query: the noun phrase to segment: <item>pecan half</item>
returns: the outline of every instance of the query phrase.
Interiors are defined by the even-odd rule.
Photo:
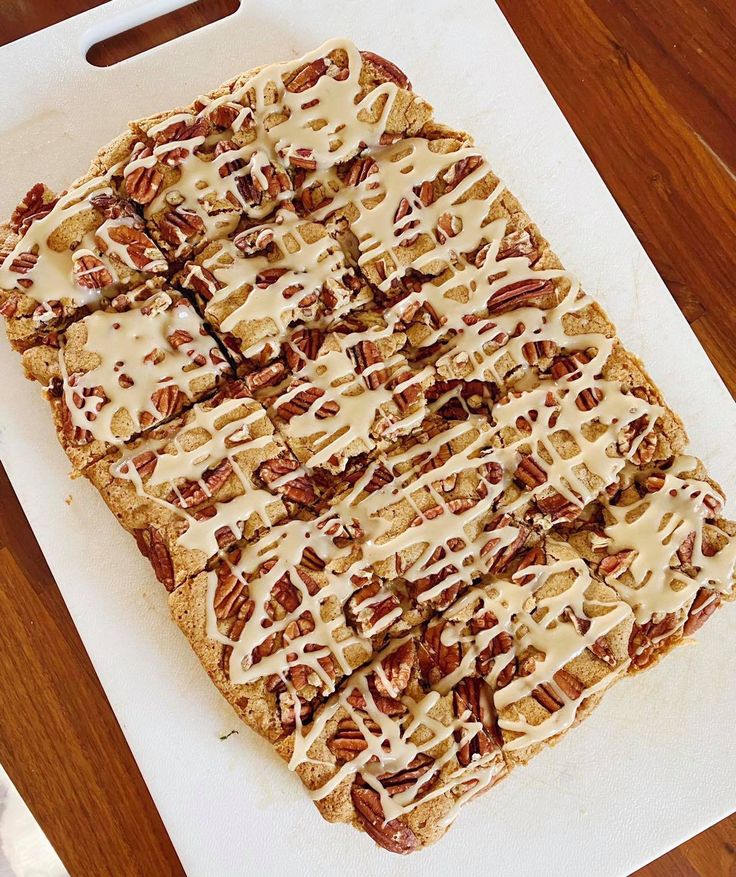
[[[136,529],[133,534],[140,551],[152,564],[156,577],[170,593],[175,588],[175,578],[172,559],[165,542],[158,529],[152,525],[145,528]]]
[[[492,694],[488,685],[479,677],[469,677],[460,681],[453,690],[453,709],[457,717],[470,710],[472,719],[481,723],[482,729],[473,737],[462,745],[458,746],[457,757],[461,765],[465,767],[496,750],[503,745],[503,738],[496,719],[492,713]],[[459,727],[453,734],[459,744],[468,731]]]
[[[191,289],[199,294],[207,301],[211,300],[217,291],[223,287],[223,284],[217,279],[213,273],[206,268],[193,262],[187,262],[184,267],[185,271],[189,272],[185,275],[184,285],[187,289]]]
[[[544,484],[547,480],[547,475],[544,469],[529,455],[522,455],[519,463],[514,473],[514,478],[521,486],[531,490]]]
[[[678,626],[678,620],[675,613],[669,613],[658,621],[651,621],[643,625],[634,624],[631,633],[628,646],[628,650],[632,665],[636,669],[643,669],[652,663],[662,643],[670,637],[676,630]]]
[[[575,676],[564,669],[560,669],[554,674],[553,679],[563,694],[572,700],[577,700],[585,689],[584,683]],[[539,704],[550,712],[556,712],[564,706],[564,701],[553,687],[546,683],[542,683],[533,690],[531,695]]]
[[[313,508],[317,502],[318,498],[317,485],[313,479],[302,473],[285,480],[277,486],[275,482],[287,475],[300,469],[300,465],[298,461],[287,453],[282,453],[277,457],[265,462],[258,467],[257,474],[266,485],[284,498],[307,508]]]
[[[165,418],[177,412],[187,400],[186,395],[177,387],[172,385],[157,389],[151,396],[151,401],[162,417]]]
[[[348,163],[345,178],[345,184],[348,186],[356,186],[364,182],[368,176],[378,172],[378,166],[374,159],[369,156],[364,157],[357,157]]]
[[[200,481],[189,481],[169,496],[168,501],[177,508],[188,509],[212,497],[226,482],[234,470],[230,461],[226,459],[217,466],[204,474]]]
[[[78,286],[91,289],[101,289],[109,285],[113,282],[113,278],[110,272],[101,260],[95,256],[90,254],[88,255],[83,255],[74,260],[74,267],[73,272],[75,281]]]
[[[230,128],[242,110],[243,108],[238,105],[230,103],[222,103],[213,108],[208,114],[209,120],[215,127],[225,129]]]
[[[271,598],[283,608],[287,612],[291,613],[300,605],[302,598],[300,593],[296,586],[292,583],[288,571],[273,585],[271,592]],[[266,573],[265,564],[261,571]]]
[[[716,610],[721,604],[721,597],[709,588],[701,588],[698,592],[690,608],[683,630],[683,635],[688,636],[700,629],[707,620]]]
[[[282,362],[275,362],[270,365],[264,367],[248,375],[244,376],[243,381],[248,390],[252,393],[258,389],[276,384],[286,375],[286,369]]]
[[[539,252],[535,241],[530,233],[524,229],[508,233],[502,240],[496,259],[500,261],[507,258],[524,256],[531,262],[535,261]]]
[[[302,415],[308,412],[314,403],[324,395],[324,391],[320,387],[307,386],[303,390],[277,406],[277,412],[281,418],[288,422],[293,417]],[[339,404],[333,400],[328,400],[314,412],[316,418],[321,419],[334,416],[339,412]]]
[[[589,387],[584,389],[576,396],[575,401],[576,407],[582,411],[589,411],[595,408],[603,398],[603,393],[599,388],[593,387]]]
[[[371,691],[375,708],[384,715],[393,717],[403,715],[408,711],[402,701],[397,699],[380,695],[377,692]],[[348,702],[357,709],[366,710],[367,706],[365,697],[358,689],[354,689],[352,693],[348,696]]]
[[[214,609],[217,618],[221,620],[229,618],[239,613],[241,609],[248,599],[248,591],[244,582],[230,570],[229,566],[223,565],[217,568],[217,585],[214,600]],[[253,601],[248,601],[250,605],[243,614],[246,622],[250,619],[254,608]]]
[[[274,234],[271,229],[263,228],[259,229],[247,229],[239,234],[232,240],[236,247],[249,257],[265,251],[274,240]]]
[[[424,637],[418,651],[418,662],[422,674],[429,684],[433,686],[438,684],[441,680],[450,675],[459,667],[462,659],[462,649],[459,642],[448,645],[442,641],[442,634],[447,625],[447,621],[442,621],[427,627]]]
[[[155,164],[149,167],[144,166],[133,169],[125,175],[125,188],[128,195],[132,200],[143,205],[151,203],[155,198],[160,190],[164,180],[163,175]],[[153,155],[152,148],[142,143],[138,143],[132,152],[130,162],[147,159]]]
[[[370,369],[364,376],[364,380],[369,389],[374,390],[385,384],[388,378],[388,373],[386,369],[375,369],[371,367],[383,362],[379,349],[374,342],[365,340],[359,342],[348,350],[348,354],[354,365],[358,374],[362,374]]]
[[[294,698],[287,690],[278,694],[279,713],[283,729],[288,732],[293,731],[296,727],[296,712]],[[313,704],[307,700],[303,700],[296,695],[296,700],[299,704],[300,722],[302,725],[308,721],[311,716],[313,708]]]
[[[411,90],[412,86],[407,76],[394,64],[381,56],[369,51],[361,51],[360,54],[363,61],[368,63],[373,67],[378,70],[383,77],[404,89]]]
[[[286,90],[295,93],[301,93],[313,87],[324,75],[328,75],[332,78],[341,81],[349,77],[349,70],[338,66],[330,58],[319,58],[309,63],[296,72],[291,78],[286,81]]]
[[[56,198],[45,200],[50,194],[50,190],[42,183],[36,183],[26,194],[13,211],[10,221],[10,228],[15,233],[23,236],[34,221],[49,214],[59,200]]]
[[[144,271],[151,270],[152,264],[163,260],[162,254],[151,238],[142,229],[126,224],[110,225],[107,232],[111,240],[122,245],[125,249],[132,263],[139,269]],[[98,235],[96,239],[102,250],[106,250],[106,244]]]
[[[348,617],[365,635],[369,630],[373,635],[381,632],[391,620],[392,615],[400,608],[400,602],[395,595],[381,587],[380,581],[376,580],[359,589],[350,599],[346,607]]]
[[[408,640],[388,655],[381,663],[383,673],[373,672],[372,677],[374,686],[380,695],[393,698],[398,697],[406,688],[409,682],[416,653],[416,648],[413,640]]]
[[[606,556],[600,561],[598,569],[599,574],[605,578],[612,577],[618,577],[624,573],[629,567],[633,561],[637,553],[634,549],[628,549]]]
[[[142,221],[130,201],[124,199],[115,194],[102,192],[92,196],[89,199],[90,205],[102,213],[105,219],[110,219],[131,218],[140,224]]]
[[[26,274],[34,268],[38,261],[38,255],[32,252],[28,251],[17,255],[9,265],[9,270],[15,273],[22,274]]]
[[[317,162],[314,157],[313,150],[306,148],[296,148],[293,153],[289,154],[288,159],[290,166],[302,169],[308,171],[313,171],[317,169]]]
[[[402,415],[413,405],[420,399],[422,392],[421,386],[417,383],[411,383],[400,391],[394,391],[392,398],[393,401]],[[406,371],[397,374],[393,376],[390,382],[390,387],[397,387],[408,380],[412,377],[412,372]],[[384,369],[377,374],[383,375]]]
[[[535,365],[542,359],[550,358],[554,356],[557,350],[557,346],[556,342],[549,340],[540,340],[542,341],[528,342],[522,346],[522,354],[526,360],[531,365]]]
[[[554,491],[544,496],[535,498],[535,504],[542,514],[550,518],[553,523],[564,522],[570,522],[579,516],[583,511],[582,507],[566,499],[563,495],[556,491]]]
[[[225,178],[245,166],[245,162],[241,157],[236,157],[220,165],[218,171],[221,178]],[[229,140],[222,140],[215,145],[214,156],[218,157],[228,152],[236,152],[239,148],[235,141]]]
[[[550,374],[556,380],[561,380],[565,377],[569,382],[578,379],[581,375],[581,371],[580,366],[588,363],[591,359],[586,352],[581,350],[570,353],[569,355],[556,357],[550,368]]]
[[[352,718],[343,718],[338,724],[337,731],[327,744],[330,751],[341,761],[346,762],[351,760],[368,748],[369,742],[364,735],[364,732]],[[371,719],[365,715],[362,720],[367,732],[376,737],[381,737],[380,727]]]
[[[461,181],[482,165],[484,159],[479,155],[474,155],[463,158],[453,164],[443,175],[447,191],[451,191],[455,189]]]
[[[386,821],[382,808],[379,794],[371,788],[360,786],[355,783],[352,788],[351,796],[360,824],[375,842],[388,851],[399,854],[405,854],[413,851],[419,847],[419,842],[415,834],[405,823],[398,819]]]
[[[211,130],[211,126],[209,120],[203,116],[188,122],[183,120],[174,122],[155,134],[154,141],[157,146],[172,143],[183,143],[187,141],[197,140],[201,143]],[[171,167],[175,167],[182,163],[189,155],[191,150],[191,146],[174,146],[173,148],[163,151],[160,160],[165,164]]]
[[[193,211],[179,207],[165,213],[158,221],[158,229],[163,239],[173,247],[177,247],[205,232],[205,224],[201,217]]]
[[[489,314],[500,314],[527,304],[531,302],[538,303],[542,297],[553,292],[555,288],[551,281],[531,279],[513,283],[498,290],[489,297],[486,306]]]
[[[435,764],[435,759],[427,753],[419,752],[412,760],[406,768],[392,773],[386,773],[378,776],[378,780],[390,796],[406,791],[422,779]]]
[[[297,371],[302,368],[307,360],[311,361],[315,360],[324,339],[324,333],[319,328],[300,328],[294,332],[288,340],[282,344],[282,350],[288,366],[293,371]]]

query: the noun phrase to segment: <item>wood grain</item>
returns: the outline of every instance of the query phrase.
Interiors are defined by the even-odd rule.
[[[733,291],[733,243],[736,238],[736,80],[733,58],[736,36],[736,5],[726,0],[560,0],[499,0],[499,5],[628,218],[731,392],[736,394],[736,304]],[[0,759],[73,875],[179,875],[184,873],[35,540],[4,473],[0,472],[0,716]],[[638,877],[736,877],[736,818],[732,816],[636,873]],[[96,62],[104,64],[166,40],[221,13],[230,0],[203,0],[133,35],[118,38],[97,49]],[[7,0],[0,5],[0,45],[98,4],[90,0]]]

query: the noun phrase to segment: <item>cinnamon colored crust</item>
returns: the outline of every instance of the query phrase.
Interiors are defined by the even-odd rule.
[[[185,107],[141,119],[100,150],[87,173],[58,196],[36,183],[0,230],[0,311],[28,376],[43,386],[60,440],[75,470],[94,484],[166,588],[173,617],[219,690],[246,724],[271,742],[301,779],[326,819],[353,824],[390,852],[410,853],[442,837],[461,807],[563,736],[591,712],[611,685],[656,663],[733,597],[736,524],[722,519],[723,493],[696,458],[686,456],[686,431],[635,354],[624,348],[603,308],[587,295],[466,133],[441,125],[394,63],[334,39],[303,59],[250,70]]]

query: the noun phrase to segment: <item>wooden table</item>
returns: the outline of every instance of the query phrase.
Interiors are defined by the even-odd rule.
[[[498,0],[503,11],[664,278],[670,290],[732,393],[736,392],[736,305],[733,255],[736,236],[736,82],[733,54],[736,46],[736,5],[730,0],[668,0],[667,7],[658,0]],[[180,875],[184,873],[30,528],[4,473],[0,471],[0,714],[0,759],[73,875]],[[642,877],[723,877],[736,875],[736,816],[730,817],[637,873]],[[233,0],[204,1],[98,50],[97,59],[108,62],[171,37],[232,7]],[[7,42],[97,4],[100,0],[6,0],[0,7],[0,42]]]

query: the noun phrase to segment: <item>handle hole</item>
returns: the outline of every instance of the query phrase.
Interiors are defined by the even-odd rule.
[[[93,44],[86,53],[86,60],[95,67],[108,67],[130,58],[227,17],[237,11],[240,5],[240,0],[196,0],[196,2],[162,15]]]

